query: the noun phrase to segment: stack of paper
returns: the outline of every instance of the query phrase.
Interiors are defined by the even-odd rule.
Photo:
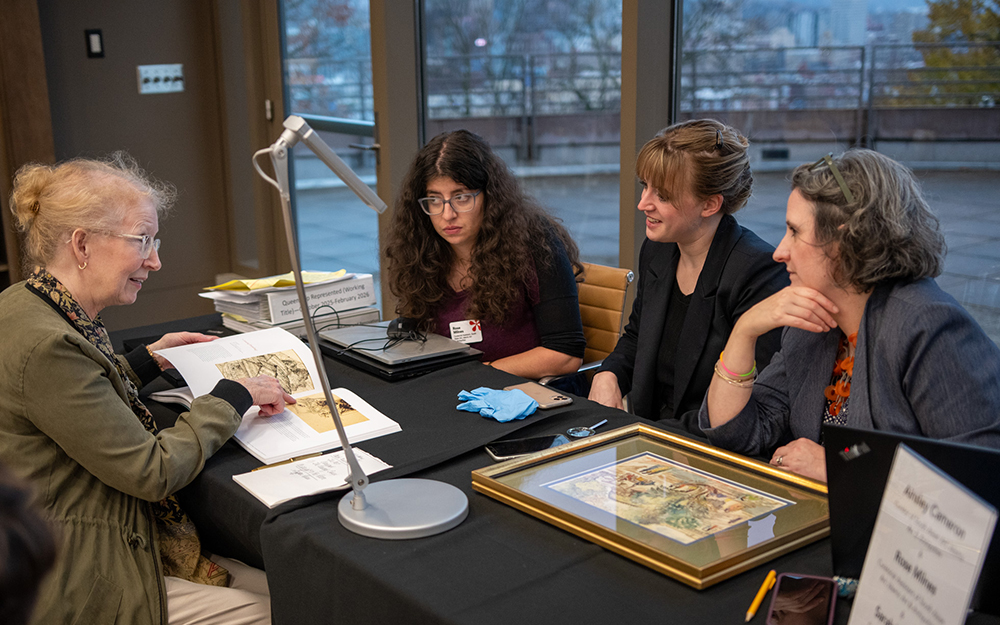
[[[313,325],[317,332],[325,329],[378,323],[381,315],[376,307],[372,306],[333,314],[312,316]],[[292,322],[277,324],[259,321],[252,321],[231,313],[222,313],[222,321],[224,326],[237,332],[249,332],[276,327],[282,328],[300,338],[306,338],[304,321],[300,320]]]
[[[310,350],[297,338],[279,327],[220,339],[211,342],[186,345],[156,351],[175,367],[189,385],[191,398],[209,393],[218,381],[224,378],[234,380],[262,375],[276,377],[287,392],[298,400],[279,415],[261,416],[257,407],[252,407],[245,415],[235,435],[237,442],[264,464],[270,464],[298,456],[339,448],[340,441],[318,377],[318,373]],[[350,442],[353,443],[400,431],[400,426],[346,388],[339,388],[332,391]]]
[[[223,314],[223,321],[226,326],[239,331],[250,331],[275,327],[281,327],[299,336],[304,335],[301,307],[291,273],[279,276],[250,280],[236,280],[208,288],[201,296],[213,300],[216,310]],[[379,321],[372,274],[349,274],[341,270],[331,273],[306,271],[303,275],[309,310],[317,325],[353,325]]]

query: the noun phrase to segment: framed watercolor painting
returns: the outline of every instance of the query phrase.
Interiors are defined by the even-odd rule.
[[[474,489],[696,588],[704,588],[828,535],[829,515],[825,485],[748,458],[642,424],[637,424],[472,472]]]

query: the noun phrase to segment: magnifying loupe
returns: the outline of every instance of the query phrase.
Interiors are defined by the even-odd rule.
[[[605,419],[589,427],[580,426],[569,428],[566,433],[573,438],[585,438],[594,434],[596,429],[597,428],[607,423],[607,419]]]

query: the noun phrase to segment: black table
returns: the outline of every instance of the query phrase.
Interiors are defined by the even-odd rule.
[[[275,624],[341,621],[353,624],[398,622],[488,624],[647,622],[664,623],[740,623],[768,569],[831,576],[830,539],[822,540],[700,592],[472,490],[470,472],[492,462],[481,446],[516,431],[518,436],[560,432],[570,427],[609,419],[602,431],[644,420],[579,398],[571,406],[539,412],[523,421],[503,424],[455,409],[457,392],[481,386],[500,388],[522,380],[478,363],[466,363],[406,381],[388,382],[327,359],[331,385],[348,387],[401,425],[402,432],[362,443],[358,446],[393,465],[393,469],[372,476],[373,481],[405,475],[435,479],[460,487],[470,499],[469,518],[450,532],[419,540],[387,541],[357,536],[339,525],[336,506],[343,493],[324,494],[296,500],[269,511],[231,478],[260,464],[231,441],[210,460],[201,475],[181,493],[182,503],[195,521],[209,550],[267,569]],[[211,316],[116,333],[114,341],[183,329],[203,329],[218,322]],[[839,600],[837,623],[846,623],[850,602]],[[968,623],[996,623],[1000,620],[975,614]],[[169,418],[170,408],[152,405],[157,418]],[[752,622],[765,622],[766,602]]]

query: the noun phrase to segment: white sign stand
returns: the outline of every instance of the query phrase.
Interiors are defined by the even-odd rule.
[[[904,445],[899,444],[887,482],[850,616],[849,625],[963,625],[969,606],[997,518],[997,510]]]

